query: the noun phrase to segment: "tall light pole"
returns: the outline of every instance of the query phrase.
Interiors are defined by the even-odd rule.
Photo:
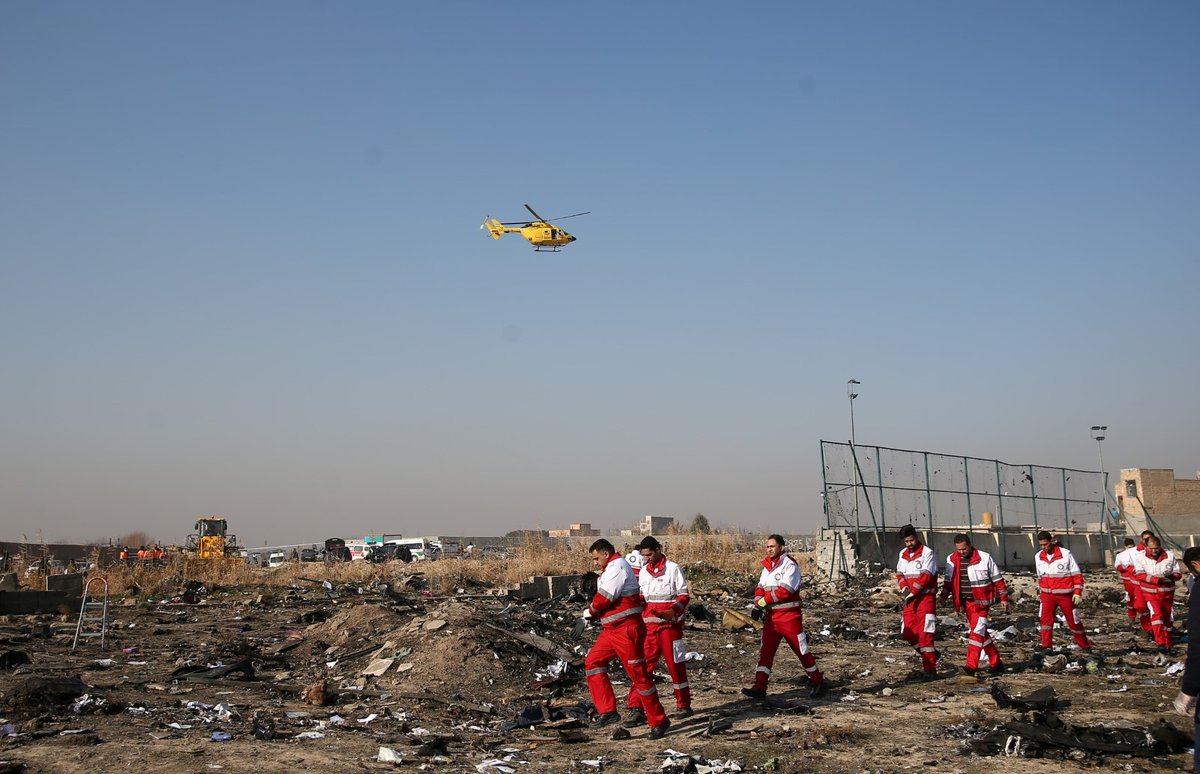
[[[851,435],[852,467],[854,490],[854,511],[856,531],[855,536],[856,543],[860,542],[859,501],[857,452],[855,448],[854,400],[859,396],[854,390],[855,385],[861,384],[857,379],[849,379],[847,383],[847,393],[848,397]]]
[[[1111,540],[1111,529],[1109,525],[1108,506],[1107,472],[1105,468],[1102,449],[1102,443],[1106,436],[1107,426],[1097,425],[1091,427],[1091,436],[1097,442],[1101,474],[1103,496],[1102,500],[1104,533],[1110,538],[1110,546],[1115,550]]]

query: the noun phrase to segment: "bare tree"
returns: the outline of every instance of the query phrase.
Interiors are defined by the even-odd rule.
[[[149,545],[153,545],[155,541],[149,534],[143,531],[134,531],[119,538],[116,542],[120,545],[132,547],[137,547]]]

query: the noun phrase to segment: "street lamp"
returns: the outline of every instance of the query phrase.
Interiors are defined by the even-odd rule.
[[[854,386],[861,383],[855,379],[848,379],[847,384],[847,392],[849,404],[849,410],[851,434],[851,444],[854,492],[854,511],[856,531],[855,536],[856,542],[860,542],[858,475],[857,453],[855,449],[854,399],[858,397],[858,393],[854,391]]]
[[[1102,443],[1106,436],[1107,426],[1097,425],[1091,427],[1091,437],[1097,442],[1100,466],[1101,470],[1102,490],[1103,494],[1102,501],[1102,513],[1104,532],[1110,537],[1110,545],[1115,551],[1115,546],[1111,541],[1111,529],[1107,512],[1108,504],[1107,472],[1105,468],[1102,449]]]

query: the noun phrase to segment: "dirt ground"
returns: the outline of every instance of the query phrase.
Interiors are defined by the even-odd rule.
[[[1144,772],[1192,769],[1190,750],[1144,758],[1080,748],[1044,751],[1049,758],[973,755],[969,740],[1028,714],[999,707],[991,688],[1022,696],[1049,685],[1059,698],[1058,716],[1068,724],[1147,728],[1162,720],[1191,735],[1191,722],[1169,713],[1180,675],[1166,675],[1181,654],[1163,657],[1128,623],[1115,575],[1089,574],[1083,616],[1102,659],[1089,664],[1069,648],[1066,631],[1055,631],[1068,667],[1049,673],[1035,657],[1037,602],[1029,576],[1008,576],[1016,597],[1011,614],[995,616],[993,632],[1016,628],[997,644],[1010,671],[998,679],[962,677],[965,630],[940,606],[941,679],[927,683],[909,679],[917,664],[911,649],[898,639],[899,601],[888,573],[840,585],[820,584],[807,590],[805,621],[813,651],[833,688],[827,696],[810,701],[804,672],[786,647],[779,653],[771,686],[772,706],[742,697],[757,664],[758,636],[754,629],[728,630],[721,625],[725,605],[745,610],[756,576],[692,571],[693,603],[714,614],[709,621],[693,616],[688,626],[689,676],[696,715],[675,722],[664,740],[648,740],[646,726],[630,729],[630,738],[613,740],[614,728],[592,728],[569,715],[589,697],[577,666],[555,676],[567,661],[579,661],[596,632],[572,633],[584,598],[521,603],[486,588],[449,598],[423,594],[410,566],[398,565],[391,588],[303,583],[291,588],[246,587],[193,589],[196,604],[169,601],[183,592],[129,595],[114,600],[105,649],[93,638],[72,651],[75,616],[10,616],[0,621],[0,757],[0,771],[269,772],[423,770],[499,772],[642,771],[968,772],[985,767],[1019,774],[1084,769]],[[539,705],[554,720],[515,729],[517,714]],[[675,706],[661,665],[656,676],[669,713]],[[1005,738],[1011,749],[1032,755],[1027,742]],[[614,664],[618,697],[629,685]],[[669,759],[668,749],[694,757]]]

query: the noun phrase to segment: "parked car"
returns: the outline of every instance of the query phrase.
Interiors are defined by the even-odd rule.
[[[305,548],[300,551],[300,560],[303,562],[315,562],[320,561],[320,553],[314,548]]]
[[[57,559],[50,559],[48,562],[48,574],[63,574],[66,570],[66,563]],[[47,572],[44,568],[43,560],[39,559],[29,564],[26,569],[25,574],[27,576],[38,573]]]
[[[394,543],[387,544],[376,544],[371,546],[369,550],[366,558],[373,563],[381,563],[389,561],[397,560],[409,563],[414,559],[411,550],[406,546]]]
[[[488,545],[483,547],[480,556],[485,559],[510,559],[514,557],[514,553],[509,547],[501,545]]]
[[[345,540],[341,538],[330,538],[325,540],[323,558],[326,563],[344,562],[348,562],[352,560],[351,550],[347,546]]]
[[[286,554],[282,551],[272,551],[269,555],[267,564],[268,568],[276,568],[282,566],[286,560]]]

